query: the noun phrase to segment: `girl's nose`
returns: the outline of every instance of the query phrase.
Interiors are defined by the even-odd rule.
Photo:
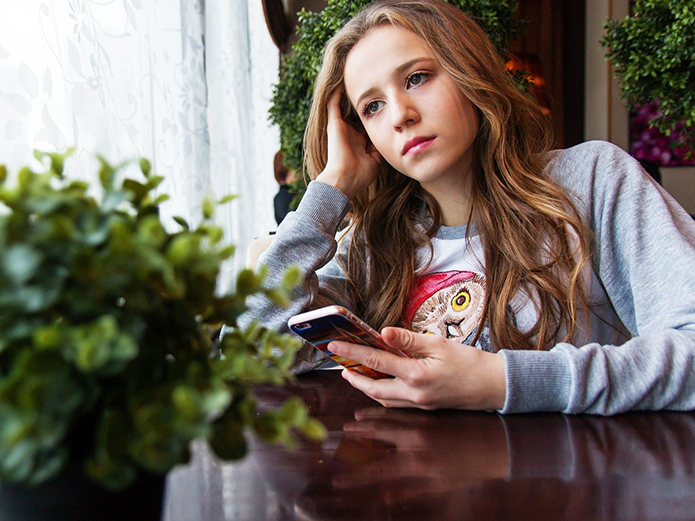
[[[401,128],[418,121],[419,119],[419,114],[412,102],[407,95],[401,95],[393,98],[391,102],[391,117],[394,128]]]

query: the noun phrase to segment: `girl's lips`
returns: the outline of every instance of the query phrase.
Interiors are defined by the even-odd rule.
[[[416,137],[406,142],[402,150],[402,155],[410,155],[415,154],[419,152],[428,146],[434,141],[435,137]]]

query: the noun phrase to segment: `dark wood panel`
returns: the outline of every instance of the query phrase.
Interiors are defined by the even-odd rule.
[[[552,118],[557,146],[563,147],[575,145],[583,140],[584,118],[584,64],[585,0],[519,0],[519,17],[528,21],[528,28],[526,34],[516,41],[510,43],[509,51],[516,55],[536,57],[540,64],[548,106]]]

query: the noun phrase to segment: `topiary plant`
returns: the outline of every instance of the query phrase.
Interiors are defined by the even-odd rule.
[[[280,66],[279,81],[275,87],[270,112],[270,120],[279,126],[281,144],[285,165],[302,173],[303,137],[308,119],[313,93],[313,86],[321,64],[323,49],[330,38],[354,15],[374,0],[328,0],[327,7],[322,11],[315,13],[303,10],[298,14],[297,41],[293,46],[291,54],[284,59]],[[503,58],[505,46],[520,35],[524,24],[517,19],[518,0],[446,0],[475,18],[486,32]],[[298,195],[292,203],[297,204],[306,186],[303,178],[292,184],[292,191]],[[526,75],[518,72],[511,72],[519,81],[522,86],[527,84]]]
[[[298,281],[298,271],[288,271],[281,288],[263,289],[263,273],[240,272],[234,293],[216,296],[215,287],[221,263],[232,255],[234,247],[222,245],[222,230],[211,222],[215,204],[205,200],[202,223],[193,229],[181,218],[179,231],[168,232],[160,220],[159,206],[168,196],[151,194],[163,179],[152,174],[147,160],[140,161],[143,178],[119,180],[121,168],[100,160],[101,199],[91,197],[88,183],[67,180],[63,174],[64,155],[36,153],[36,157],[49,164],[44,173],[24,167],[11,187],[4,165],[0,167],[0,480],[36,484],[53,477],[69,462],[83,465],[90,478],[113,490],[131,485],[140,471],[163,474],[177,464],[187,462],[192,439],[205,439],[222,459],[240,459],[246,452],[245,430],[249,428],[266,441],[292,443],[294,428],[315,439],[324,434],[323,425],[308,417],[306,407],[295,398],[277,409],[257,414],[252,388],[259,384],[281,384],[289,379],[288,371],[299,342],[255,325],[245,329],[236,328],[236,319],[245,309],[245,297],[261,291],[280,305],[287,301],[287,293]],[[223,322],[231,327],[214,349],[211,332]]]
[[[622,96],[631,107],[646,105],[658,100],[659,110],[654,113],[649,123],[668,136],[677,133],[673,142],[674,147],[686,147],[690,149],[688,156],[692,157],[695,146],[695,56],[695,4],[690,0],[635,0],[631,8],[631,14],[621,21],[608,20],[605,24],[606,34],[600,43],[608,49],[607,57],[613,64],[622,89]]]

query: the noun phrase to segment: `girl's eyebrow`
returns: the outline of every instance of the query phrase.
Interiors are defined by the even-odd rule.
[[[403,63],[397,67],[392,71],[391,76],[398,76],[406,70],[410,68],[414,65],[420,62],[427,61],[434,61],[434,58],[428,57],[418,57],[407,61]],[[361,94],[357,100],[354,106],[359,106],[364,98],[371,97],[378,88],[376,87],[371,87]]]

